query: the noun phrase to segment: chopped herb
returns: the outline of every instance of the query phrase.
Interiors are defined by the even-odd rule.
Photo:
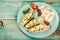
[[[21,11],[24,13],[22,14],[27,14],[30,10],[30,8],[26,8],[28,9]]]

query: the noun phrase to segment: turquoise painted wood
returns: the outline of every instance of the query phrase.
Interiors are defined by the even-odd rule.
[[[37,1],[48,2],[59,2],[60,0],[0,0],[0,1],[4,1],[13,2],[24,1]]]
[[[20,0],[17,1],[16,0],[12,0],[12,1],[11,0],[0,0],[0,20],[2,20],[4,22],[4,27],[3,28],[0,28],[0,40],[40,40],[40,39],[32,38],[26,35],[19,29],[19,27],[17,26],[17,21],[16,21],[17,15],[19,11],[21,8],[24,5],[28,4],[29,2],[20,2]],[[47,1],[47,0],[43,0],[44,2],[47,3],[55,8],[54,9],[56,9],[57,12],[58,12],[59,16],[60,17],[60,2],[59,2],[60,0],[55,0],[55,1],[54,0],[51,0],[51,3],[50,0]],[[51,40],[52,39],[52,40],[60,40],[60,22],[59,22],[59,27],[58,27],[57,31],[52,34],[53,34],[47,37],[42,39],[45,40],[45,39],[48,40],[48,39]],[[39,1],[42,1],[42,0],[39,0]],[[32,2],[31,0],[30,1]],[[57,1],[55,2],[55,1]],[[22,4],[24,4],[22,5]],[[59,31],[58,30],[59,30]]]

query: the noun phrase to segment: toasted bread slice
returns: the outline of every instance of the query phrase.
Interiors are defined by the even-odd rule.
[[[20,24],[21,25],[23,26],[31,20],[34,15],[34,10],[31,11],[31,12],[27,14]]]

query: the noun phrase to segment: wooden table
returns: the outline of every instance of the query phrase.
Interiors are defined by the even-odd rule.
[[[4,23],[4,27],[0,28],[0,40],[41,40],[39,39],[33,38],[28,36],[23,33],[17,25],[17,19],[16,19],[19,11],[23,5],[27,5],[25,4],[32,2],[37,2],[35,1],[39,2],[43,2],[47,3],[52,6],[54,7],[54,10],[55,8],[58,13],[58,14],[60,18],[60,0],[42,0],[44,1],[40,0],[34,0],[36,1],[32,0],[28,0],[30,1],[26,0],[26,1],[20,0],[16,1],[18,0],[0,0],[0,21],[1,19]],[[44,39],[49,40],[47,39],[51,40],[49,39],[56,40],[60,40],[60,26],[59,26],[57,30],[55,31],[57,32],[55,32],[51,35],[47,37],[43,38]],[[60,25],[60,21],[59,24]]]

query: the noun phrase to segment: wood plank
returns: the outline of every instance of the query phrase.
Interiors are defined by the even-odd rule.
[[[16,15],[18,14],[18,9],[20,9],[19,6],[20,8],[21,4],[20,2],[16,3],[12,3],[4,2],[0,2],[0,19],[16,19]]]
[[[60,0],[0,0],[1,1],[13,2],[17,2],[24,1],[35,1],[46,2],[60,2]]]

